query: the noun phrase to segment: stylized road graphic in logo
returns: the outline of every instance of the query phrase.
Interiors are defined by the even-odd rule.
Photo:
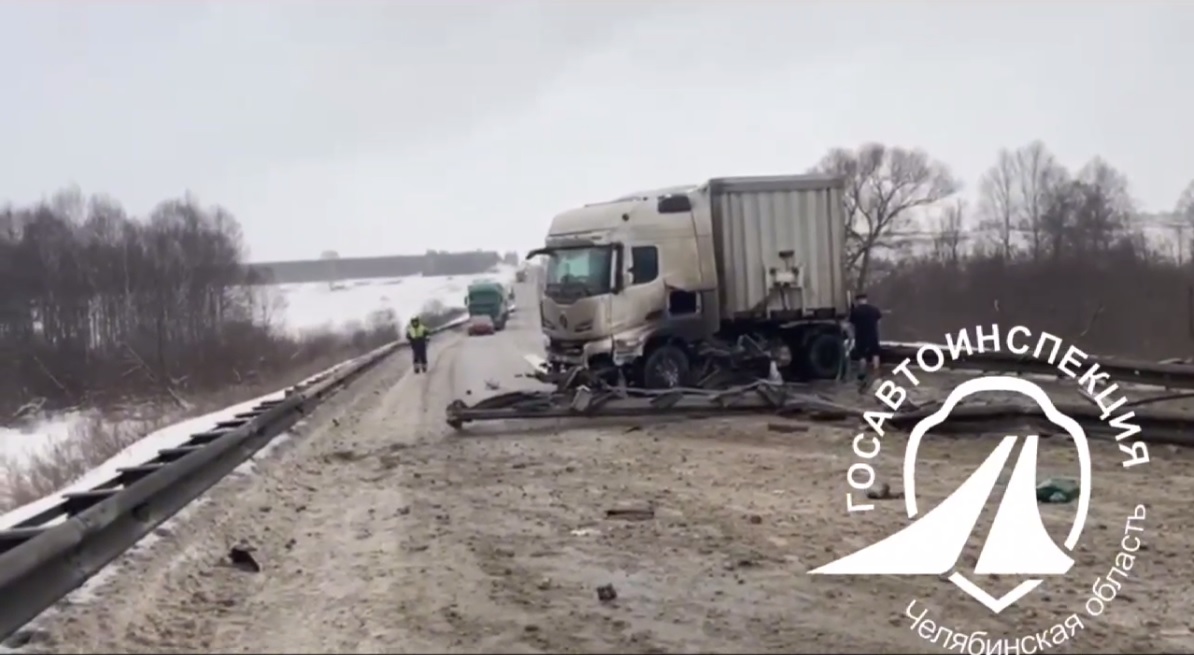
[[[920,442],[930,430],[945,421],[956,406],[968,396],[986,391],[1017,392],[1035,401],[1051,422],[1068,432],[1079,453],[1080,483],[1077,516],[1061,550],[1046,531],[1036,502],[1037,436],[1027,435],[975,568],[975,575],[1015,575],[1042,576],[1067,574],[1074,562],[1067,552],[1076,546],[1089,511],[1091,460],[1085,432],[1077,422],[1059,411],[1043,389],[1028,380],[1004,376],[988,376],[967,381],[953,389],[939,410],[919,422],[911,431],[904,458],[903,473],[907,514],[915,521],[898,532],[859,551],[814,570],[813,575],[941,575],[954,568],[1019,439],[1015,436],[1005,437],[981,465],[962,485],[932,510],[918,518],[915,478],[916,457]],[[1040,577],[1027,580],[999,598],[993,596],[956,570],[949,580],[994,612],[1000,612],[1040,585]]]

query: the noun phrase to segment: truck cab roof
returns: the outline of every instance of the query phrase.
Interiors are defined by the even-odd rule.
[[[598,243],[614,231],[624,227],[627,222],[641,216],[660,217],[655,205],[658,198],[674,195],[683,195],[698,191],[700,187],[692,184],[666,187],[623,195],[613,200],[589,204],[560,213],[553,218],[549,232],[549,237],[564,237],[591,238]],[[683,214],[682,222],[687,223],[691,220]],[[676,214],[675,218],[679,219],[682,215]]]
[[[553,218],[549,232],[549,238],[587,240],[597,243],[603,242],[628,222],[636,222],[640,228],[650,225],[652,229],[671,230],[692,220],[687,213],[661,214],[657,211],[657,199],[669,196],[686,195],[691,198],[728,193],[747,193],[784,192],[822,189],[828,187],[841,187],[845,181],[840,177],[821,174],[804,174],[800,175],[738,176],[713,178],[698,184],[675,185],[626,194],[609,201],[592,203],[560,213]],[[645,223],[633,220],[640,217],[646,219]]]
[[[688,184],[661,188],[647,191],[641,191],[619,197],[616,201],[643,201],[652,200],[669,195],[686,194],[690,193],[699,189],[701,185]]]

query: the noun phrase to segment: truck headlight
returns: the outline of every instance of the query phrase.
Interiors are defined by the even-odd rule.
[[[614,350],[621,352],[634,351],[639,349],[642,343],[642,338],[616,338],[614,341]]]

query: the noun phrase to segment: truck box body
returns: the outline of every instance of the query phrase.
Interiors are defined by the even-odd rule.
[[[848,296],[844,265],[845,233],[842,179],[818,175],[722,178],[710,180],[708,187],[714,250],[719,281],[720,313],[723,319],[768,316],[789,316],[793,314],[828,318],[844,316],[848,310]],[[793,287],[775,292],[775,272],[794,269],[798,270]],[[786,250],[792,257],[785,259]]]

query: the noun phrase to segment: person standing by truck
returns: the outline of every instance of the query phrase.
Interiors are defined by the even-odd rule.
[[[866,294],[860,292],[855,297],[855,301],[849,313],[848,321],[852,329],[854,344],[851,359],[860,363],[858,377],[859,391],[864,393],[870,382],[879,372],[881,351],[880,347],[879,324],[882,318],[882,310],[870,304]]]
[[[427,354],[428,332],[426,326],[422,324],[420,318],[416,316],[412,318],[406,332],[406,336],[412,352],[414,369],[415,373],[422,373],[427,371]]]

